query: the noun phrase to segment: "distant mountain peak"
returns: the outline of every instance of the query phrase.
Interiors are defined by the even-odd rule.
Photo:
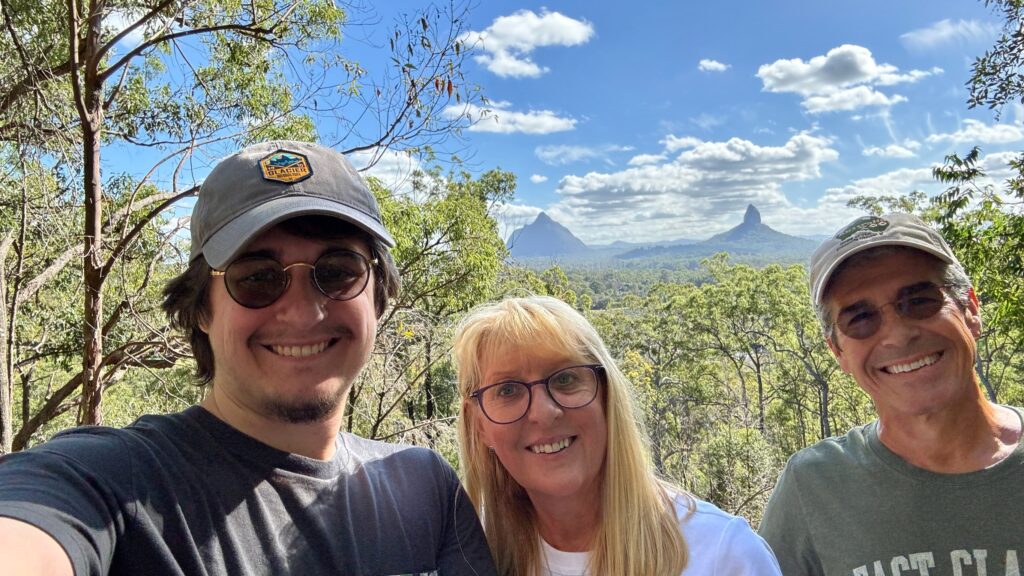
[[[761,224],[761,217],[759,212],[753,204],[749,204],[746,210],[743,221],[743,226],[749,226]]]
[[[582,254],[590,251],[589,247],[577,238],[566,228],[552,219],[542,211],[531,224],[522,227],[514,231],[509,238],[507,245],[513,257],[545,257]]]

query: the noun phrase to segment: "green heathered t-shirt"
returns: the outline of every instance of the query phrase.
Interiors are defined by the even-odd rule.
[[[765,511],[759,532],[774,550],[785,576],[816,575],[849,576],[1020,576],[1024,561],[1024,441],[1004,460],[985,470],[963,474],[939,474],[912,466],[880,443],[876,422],[854,429],[842,437],[830,438],[795,454],[787,464]]]

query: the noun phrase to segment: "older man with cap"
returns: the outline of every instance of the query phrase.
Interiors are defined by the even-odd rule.
[[[67,431],[38,447],[0,459],[0,574],[120,575],[407,574],[494,574],[494,567],[475,512],[450,466],[433,451],[369,441],[340,431],[349,389],[372,352],[378,319],[398,289],[397,271],[387,250],[394,242],[383,225],[374,196],[343,156],[319,145],[284,141],[253,145],[221,161],[206,178],[193,213],[191,259],[188,269],[166,286],[164,308],[173,324],[187,333],[195,356],[199,382],[209,387],[202,403],[175,414],[144,416],[125,429],[90,427]]]
[[[974,369],[977,337],[982,333],[978,301],[962,266],[941,236],[916,217],[905,214],[858,218],[821,245],[811,257],[810,276],[812,299],[829,346],[841,366],[873,400],[879,419],[839,437],[827,439],[796,453],[788,463],[764,513],[759,533],[772,545],[785,575],[875,576],[926,575],[1020,576],[1024,555],[1024,450],[1020,442],[1022,423],[1020,410],[992,403],[982,393]]]

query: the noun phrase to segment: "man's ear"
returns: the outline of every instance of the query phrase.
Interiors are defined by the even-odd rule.
[[[973,287],[968,292],[968,300],[966,308],[964,312],[966,325],[976,339],[980,337],[982,330],[982,322],[980,314],[980,304]]]

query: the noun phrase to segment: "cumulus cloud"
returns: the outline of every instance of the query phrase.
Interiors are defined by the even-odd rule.
[[[815,114],[838,111],[849,111],[867,107],[888,107],[907,100],[901,95],[887,95],[875,89],[876,86],[891,86],[904,83],[912,83],[942,72],[938,67],[927,71],[918,70],[902,73],[893,65],[876,62],[870,51],[864,47],[846,44],[833,49],[823,56],[816,56],[805,62],[801,59],[783,59],[760,66],[757,75],[762,81],[764,91],[780,93],[797,93],[805,99],[802,104],[807,111]]]
[[[637,241],[647,241],[706,236],[737,225],[748,203],[754,203],[762,213],[778,213],[792,208],[780,189],[784,183],[819,178],[822,164],[836,160],[838,155],[828,138],[804,132],[797,134],[780,146],[761,146],[737,137],[723,142],[705,142],[685,138],[687,146],[673,159],[660,164],[635,163],[624,170],[565,176],[558,184],[559,202],[547,210],[552,217],[567,226],[588,243],[601,243],[626,238]],[[672,136],[664,141],[665,145],[685,139]]]
[[[995,124],[989,125],[977,120],[965,119],[962,124],[960,129],[952,133],[939,133],[928,136],[926,140],[930,143],[936,143],[949,142],[957,144],[1005,144],[1024,140],[1024,127],[1020,124]]]
[[[686,136],[682,137],[678,137],[673,135],[669,135],[658,142],[664,145],[667,152],[672,153],[682,149],[695,147],[703,143],[700,139],[693,137]]]
[[[550,165],[563,165],[586,161],[601,160],[611,164],[611,154],[619,152],[626,152],[631,151],[633,147],[612,145],[596,146],[562,145],[546,145],[535,148],[535,155],[543,162]]]
[[[532,174],[529,179],[531,183],[538,184],[548,181],[548,177],[543,175],[538,174]]]
[[[559,116],[556,112],[548,110],[533,110],[522,112],[508,109],[509,102],[493,102],[488,109],[471,104],[467,104],[447,107],[444,111],[445,116],[450,118],[467,115],[473,123],[468,130],[472,132],[544,134],[573,130],[578,120]]]
[[[907,48],[918,50],[927,50],[947,45],[986,44],[998,36],[1000,28],[997,24],[990,22],[982,22],[975,20],[956,20],[944,19],[924,28],[916,29],[901,35],[900,39]]]
[[[701,59],[698,65],[698,69],[703,72],[723,72],[730,68],[731,65],[710,59]]]
[[[588,42],[594,35],[594,28],[589,22],[574,19],[557,12],[542,11],[540,15],[530,10],[520,10],[510,15],[497,17],[484,31],[471,31],[463,34],[459,39],[482,52],[473,58],[491,72],[502,77],[537,77],[549,71],[547,67],[539,65],[532,60],[532,53],[536,48],[551,46],[576,46]]]
[[[398,194],[407,194],[411,192],[411,182],[410,178],[413,172],[422,168],[420,161],[415,157],[405,153],[376,148],[371,150],[350,153],[347,157],[358,170],[362,171],[365,176],[371,176],[377,178],[387,188]]]
[[[666,156],[663,154],[640,154],[635,156],[628,161],[628,165],[633,166],[640,166],[660,163],[666,160]]]
[[[910,158],[916,156],[916,151],[922,145],[918,142],[909,139],[900,144],[891,144],[884,147],[873,146],[864,148],[862,152],[864,156],[874,156],[892,158]]]

